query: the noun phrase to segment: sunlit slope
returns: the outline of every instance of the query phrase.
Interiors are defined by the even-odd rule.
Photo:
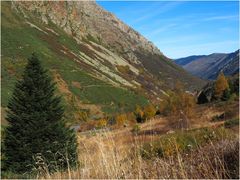
[[[117,82],[110,83],[106,74],[106,80],[103,78],[98,76],[97,69],[87,67],[87,64],[81,63],[81,57],[76,57],[69,51],[80,50],[78,51],[85,50],[76,43],[77,42],[55,26],[50,24],[46,26],[37,21],[34,21],[36,27],[31,26],[21,17],[16,14],[11,10],[10,3],[2,3],[1,48],[2,55],[1,80],[2,89],[1,93],[2,97],[2,106],[6,106],[12,91],[15,81],[20,78],[26,63],[26,59],[30,56],[32,52],[36,52],[41,60],[45,68],[50,70],[50,72],[58,83],[59,91],[62,92],[65,97],[66,104],[70,110],[79,110],[81,104],[94,104],[100,107],[100,111],[109,112],[114,112],[121,106],[125,112],[125,110],[133,110],[136,104],[144,105],[148,102],[142,95],[138,95],[134,92],[126,88],[121,87]],[[44,29],[44,32],[39,29]],[[89,72],[85,70],[88,68]]]

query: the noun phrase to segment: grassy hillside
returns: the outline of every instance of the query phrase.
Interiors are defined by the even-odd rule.
[[[1,39],[2,64],[1,68],[2,90],[2,102],[1,106],[5,107],[11,95],[14,84],[21,76],[27,59],[33,51],[37,53],[45,68],[48,69],[54,78],[57,74],[59,79],[55,79],[58,83],[59,90],[65,97],[65,101],[67,109],[74,109],[68,107],[77,106],[74,111],[76,112],[68,112],[68,117],[74,117],[73,114],[82,109],[69,100],[61,87],[61,81],[65,84],[65,90],[67,89],[74,98],[82,104],[94,104],[100,108],[104,113],[115,113],[118,107],[124,105],[124,111],[133,110],[137,104],[142,105],[147,104],[147,100],[141,95],[139,95],[132,91],[118,86],[115,86],[96,77],[95,77],[85,70],[86,68],[84,64],[74,61],[74,56],[69,53],[64,53],[63,48],[65,47],[66,51],[81,51],[81,47],[76,42],[76,41],[52,24],[45,25],[41,23],[36,19],[32,19],[33,25],[29,25],[23,17],[18,16],[11,10],[10,3],[3,2],[2,5],[2,10]],[[51,29],[48,32],[47,29]],[[42,31],[38,29],[39,27]]]

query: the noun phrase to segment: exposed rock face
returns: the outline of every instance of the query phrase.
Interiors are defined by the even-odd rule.
[[[201,104],[207,103],[212,101],[213,100],[214,92],[214,84],[215,83],[211,82],[207,84],[202,90],[199,94],[198,99],[198,103]]]
[[[133,29],[125,24],[117,18],[112,14],[106,11],[99,6],[93,1],[71,1],[51,2],[37,1],[35,2],[13,2],[13,4],[16,8],[22,12],[31,11],[38,14],[42,21],[48,24],[50,21],[62,28],[70,35],[74,36],[77,41],[81,41],[86,36],[90,35],[97,40],[101,41],[105,45],[118,53],[122,54],[126,57],[131,58],[128,60],[137,59],[133,52],[139,49],[143,49],[154,54],[162,55],[159,49]]]

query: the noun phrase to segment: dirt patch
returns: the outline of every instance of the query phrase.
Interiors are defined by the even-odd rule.
[[[77,112],[84,109],[87,110],[89,110],[89,114],[92,115],[103,116],[103,111],[102,113],[101,107],[93,104],[85,104],[81,102],[77,96],[73,95],[71,91],[69,89],[67,83],[63,80],[61,76],[56,70],[52,70],[52,75],[53,73],[54,80],[57,84],[59,91],[64,94],[64,97],[67,102],[72,105],[76,108],[76,115],[77,117]],[[73,81],[72,84],[74,87],[81,88],[81,86],[79,82]]]
[[[81,88],[81,84],[80,83],[76,81],[72,81],[71,83],[73,87],[80,88]]]
[[[54,80],[57,84],[58,88],[60,92],[66,95],[65,97],[68,97],[72,95],[70,94],[72,94],[68,88],[68,86],[66,82],[62,79],[60,74],[55,70],[52,70],[52,73]]]
[[[6,108],[2,107],[1,108],[1,125],[7,125],[8,123],[8,121],[6,119]]]

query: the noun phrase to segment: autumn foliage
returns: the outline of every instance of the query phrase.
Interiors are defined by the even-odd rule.
[[[137,105],[135,110],[134,114],[136,118],[136,120],[138,123],[143,122],[144,122],[144,113],[141,108],[141,107]]]
[[[115,119],[117,126],[122,126],[126,123],[127,119],[127,118],[126,114],[120,114],[116,116]]]
[[[222,97],[225,94],[223,93],[229,89],[229,85],[227,80],[223,73],[220,73],[216,81],[214,89],[214,95],[216,99],[217,97],[217,99]]]
[[[96,126],[98,128],[103,128],[107,126],[107,120],[105,118],[101,118],[103,119],[98,120],[98,122]]]
[[[188,128],[189,126],[189,120],[193,117],[194,113],[194,108],[196,103],[195,100],[194,96],[189,93],[185,92],[182,87],[182,86],[178,85],[176,89],[172,91],[168,91],[167,94],[162,97],[162,101],[159,106],[159,110],[160,114],[173,117],[171,119],[178,123],[178,128]]]
[[[136,120],[138,123],[142,123],[151,118],[155,116],[156,114],[156,108],[151,104],[148,105],[143,108],[139,107],[141,106],[136,106],[136,109],[134,113],[136,118]]]
[[[150,104],[144,107],[144,118],[147,120],[155,116],[156,112],[156,108],[151,104]]]

